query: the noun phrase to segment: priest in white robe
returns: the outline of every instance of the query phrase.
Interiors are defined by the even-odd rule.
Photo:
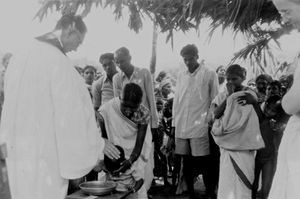
[[[86,27],[80,16],[64,15],[59,21],[54,31],[46,34],[35,39],[32,44],[24,55],[16,56],[6,73],[5,88],[5,95],[0,132],[0,143],[7,144],[7,156],[6,160],[8,169],[9,183],[12,199],[64,199],[67,193],[68,185],[68,179],[74,179],[82,177],[91,171],[102,157],[104,153],[113,158],[119,158],[118,150],[111,145],[107,140],[103,140],[96,125],[94,110],[89,95],[82,78],[75,69],[65,53],[76,49],[82,43],[86,31]]]

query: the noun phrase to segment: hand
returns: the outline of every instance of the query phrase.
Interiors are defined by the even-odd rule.
[[[175,138],[169,138],[166,146],[166,150],[167,152],[171,152],[175,147]]]
[[[230,83],[227,82],[226,85],[228,93],[229,96],[234,93],[235,89],[235,88],[234,84]]]
[[[113,175],[118,175],[119,173],[123,173],[127,171],[127,170],[131,168],[132,162],[128,159],[126,160],[125,160],[121,163],[121,167],[117,170],[113,172]]]
[[[100,160],[97,164],[93,169],[94,171],[99,172],[103,170],[106,171],[105,165],[103,160]]]
[[[111,159],[119,159],[120,157],[120,152],[111,142],[106,139],[104,139],[105,141],[105,146],[103,152],[103,153]]]
[[[171,130],[170,137],[175,137],[175,127],[172,127]]]
[[[246,92],[243,96],[239,96],[237,99],[238,104],[242,105],[243,106],[249,104],[253,104],[257,103],[257,99],[251,94]]]

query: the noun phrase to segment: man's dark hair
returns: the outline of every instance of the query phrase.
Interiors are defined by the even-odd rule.
[[[269,83],[273,81],[272,77],[270,75],[266,74],[260,74],[262,75],[258,75],[256,78],[255,82],[257,83],[259,79],[260,80],[265,80]]]
[[[180,52],[181,57],[182,56],[189,55],[198,56],[198,51],[197,47],[193,44],[189,44],[185,46],[184,46]]]
[[[279,87],[277,88],[281,89],[281,84],[278,80],[274,80],[267,85],[273,87],[274,86]]]
[[[72,14],[65,14],[67,15],[63,15],[57,23],[55,27],[55,30],[59,30],[67,28],[69,26],[74,24],[76,28],[79,32],[84,34],[85,33],[87,32],[87,28],[84,22],[83,21],[81,16]]]
[[[97,70],[94,66],[90,65],[86,65],[83,69],[83,73],[84,72],[88,69],[92,69],[96,74]]]
[[[112,53],[105,53],[101,55],[99,59],[99,63],[100,61],[101,65],[104,59],[114,60],[114,54]]]
[[[120,48],[115,51],[116,54],[120,54],[124,56],[130,56],[130,53],[128,49],[129,48],[123,47]]]
[[[237,75],[242,78],[244,79],[245,78],[247,73],[246,69],[242,67],[238,64],[235,64],[231,65],[227,68],[226,73],[227,74],[233,74]]]
[[[132,105],[136,105],[140,104],[142,100],[143,92],[140,86],[134,83],[127,83],[123,89],[123,102],[128,103],[130,103]]]

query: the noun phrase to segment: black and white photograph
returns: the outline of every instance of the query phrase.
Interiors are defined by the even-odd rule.
[[[300,0],[0,0],[0,199],[300,199],[300,67]]]

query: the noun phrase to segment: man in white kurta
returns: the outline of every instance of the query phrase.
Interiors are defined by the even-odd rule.
[[[104,140],[100,138],[100,134],[97,128],[93,108],[89,94],[81,77],[64,53],[76,48],[81,42],[73,40],[72,46],[62,42],[56,34],[64,35],[66,31],[74,31],[77,22],[72,22],[71,26],[63,27],[55,33],[51,32],[35,40],[25,54],[17,56],[7,71],[5,85],[5,99],[1,124],[0,141],[7,144],[7,164],[11,194],[13,199],[64,199],[66,195],[68,186],[68,179],[74,179],[84,176],[96,166],[97,161],[103,157]],[[78,29],[75,33],[78,40],[81,33]]]
[[[216,73],[205,66],[204,63],[198,63],[198,48],[194,45],[187,45],[181,49],[181,55],[186,66],[187,70],[179,73],[178,75],[173,106],[172,134],[175,130],[175,153],[183,157],[183,174],[186,179],[189,195],[194,198],[194,189],[193,184],[195,175],[199,174],[199,169],[203,173],[203,177],[207,192],[213,199],[215,196],[212,179],[208,174],[209,166],[209,153],[208,118],[208,112],[212,101],[218,93],[218,81]]]

